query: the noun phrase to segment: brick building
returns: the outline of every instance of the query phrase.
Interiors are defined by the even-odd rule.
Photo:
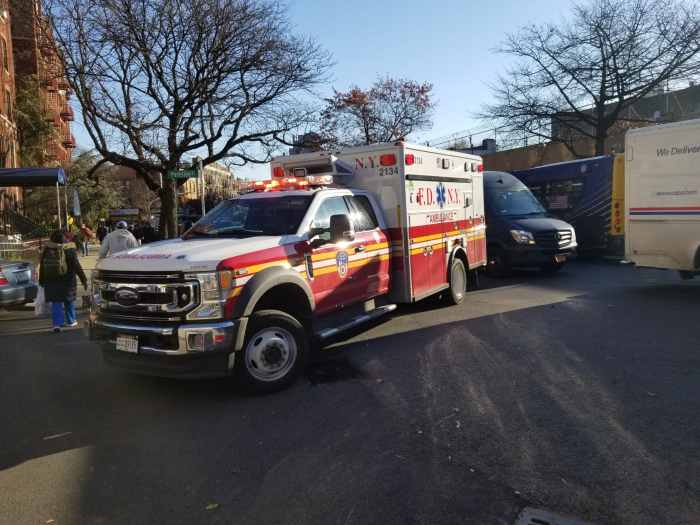
[[[205,190],[208,200],[217,200],[232,198],[239,194],[240,190],[238,181],[230,169],[222,164],[218,163],[214,163],[204,167]],[[183,203],[190,201],[198,201],[201,197],[201,184],[199,180],[195,179],[188,179],[179,191]]]
[[[71,91],[65,76],[63,61],[56,48],[49,22],[42,13],[40,0],[10,0],[10,14],[12,18],[12,42],[16,76],[18,80],[32,76],[39,80],[46,118],[57,129],[56,137],[46,144],[46,165],[66,164],[70,159],[75,143],[70,127],[74,114],[69,102]]]
[[[0,168],[8,168],[17,167],[18,144],[14,113],[15,99],[15,74],[9,0],[0,0],[0,60],[1,64],[0,69]],[[21,200],[21,191],[17,188],[0,188],[0,210],[16,210]]]

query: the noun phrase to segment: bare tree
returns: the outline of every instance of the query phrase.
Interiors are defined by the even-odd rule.
[[[406,136],[415,131],[430,128],[432,124],[431,117],[434,104],[431,99],[432,85],[427,83],[420,84],[411,80],[401,79],[379,78],[368,91],[355,86],[346,92],[334,91],[334,96],[325,100],[327,104],[321,115],[321,129],[325,142],[335,145],[354,145],[393,141]]]
[[[160,198],[168,237],[176,236],[176,193],[179,182],[168,180],[167,172],[181,167],[188,157],[200,155],[205,165],[224,159],[237,164],[267,161],[278,142],[310,117],[311,113],[300,100],[300,96],[323,80],[330,63],[328,54],[311,40],[293,35],[282,7],[275,0],[45,0],[59,47],[65,58],[67,75],[81,107],[83,120],[96,149],[107,162],[132,168]]]
[[[507,37],[499,51],[517,59],[516,64],[492,86],[496,102],[486,108],[481,116],[502,126],[500,131],[518,137],[531,136],[564,142],[575,156],[581,154],[576,148],[577,140],[584,139],[594,142],[596,154],[603,154],[610,129],[618,122],[633,122],[636,117],[626,110],[643,98],[666,86],[692,78],[700,72],[700,27],[697,3],[688,3],[681,0],[591,0],[575,5],[571,21],[560,25],[530,25]]]

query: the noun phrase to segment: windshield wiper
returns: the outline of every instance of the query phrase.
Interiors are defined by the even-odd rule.
[[[228,228],[224,229],[211,231],[211,236],[216,236],[241,235],[250,236],[265,235],[265,232],[262,230],[256,230],[244,228]]]

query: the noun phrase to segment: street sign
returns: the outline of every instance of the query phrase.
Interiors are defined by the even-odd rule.
[[[198,176],[197,170],[193,168],[189,169],[179,170],[169,170],[167,173],[167,177],[172,180],[186,179],[193,178],[197,178]]]

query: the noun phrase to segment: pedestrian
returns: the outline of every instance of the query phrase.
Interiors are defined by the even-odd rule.
[[[150,222],[146,222],[143,227],[143,243],[145,244],[154,242],[158,240],[158,235]]]
[[[98,257],[101,259],[114,254],[120,252],[138,247],[138,242],[131,232],[127,229],[127,225],[125,221],[119,221],[116,225],[116,229],[107,235],[102,242]]]
[[[109,232],[104,219],[101,219],[99,225],[97,229],[97,237],[100,243],[101,244]]]
[[[95,235],[93,231],[85,223],[81,223],[80,230],[82,237],[82,251],[84,256],[89,256],[89,245],[90,241],[94,239]]]
[[[74,244],[67,242],[63,231],[55,231],[51,235],[42,252],[40,262],[39,283],[44,288],[45,300],[51,303],[52,322],[53,332],[60,332],[62,327],[77,327],[75,304],[77,293],[77,278],[79,278],[84,288],[88,290],[88,283],[84,272],[80,264]]]

